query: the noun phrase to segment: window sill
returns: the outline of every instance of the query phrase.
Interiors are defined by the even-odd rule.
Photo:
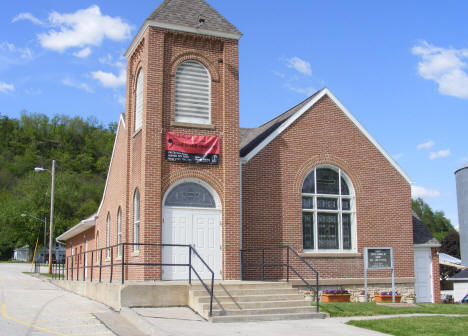
[[[142,132],[142,127],[141,127],[133,133],[132,138],[134,138]]]
[[[131,254],[132,258],[134,256],[139,256],[140,252],[141,251],[135,251],[131,252]]]
[[[362,253],[354,252],[303,252],[298,254],[300,255],[298,256],[305,257],[311,257],[330,258],[355,258],[362,257]]]
[[[170,126],[177,127],[196,128],[201,129],[215,129],[215,126],[211,124],[199,124],[182,122],[178,122],[172,121],[170,124]]]

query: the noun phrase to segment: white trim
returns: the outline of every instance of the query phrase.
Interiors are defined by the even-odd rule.
[[[436,248],[441,247],[441,244],[437,243],[438,244],[434,243],[429,243],[431,244],[413,244],[413,247],[416,248]]]
[[[162,207],[169,209],[201,209],[206,210],[210,209],[215,210],[221,210],[222,206],[220,198],[218,194],[214,188],[209,184],[201,179],[193,178],[184,178],[175,182],[169,187],[164,196],[162,202]],[[190,182],[199,184],[205,188],[210,192],[214,199],[216,207],[214,208],[206,208],[188,207],[166,206],[165,203],[167,196],[171,193],[172,189],[181,184]]]
[[[239,40],[242,36],[242,34],[228,33],[224,32],[220,32],[196,28],[180,25],[165,23],[153,20],[147,20],[140,29],[138,33],[132,41],[124,56],[127,57],[131,54],[141,38],[141,37],[149,26],[156,27],[173,30],[205,35],[225,38]]]
[[[266,138],[243,158],[245,163],[251,159],[300,117],[307,111],[317,103],[320,99],[326,95],[330,98],[361,132],[380,152],[408,183],[413,184],[409,177],[402,169],[380,145],[358,121],[330,91],[327,87],[318,92],[314,98],[306,104]]]
[[[96,213],[91,216],[81,221],[76,225],[71,228],[56,238],[56,241],[69,239],[87,230],[95,225],[96,223],[95,219],[97,218],[97,213]]]
[[[110,173],[113,161],[117,143],[118,138],[120,130],[120,126],[122,122],[124,128],[127,128],[126,127],[122,113],[121,115],[120,113],[120,117],[118,126],[115,137],[112,153],[107,175],[104,189],[102,198],[98,209],[96,213],[96,218],[99,217],[99,216],[105,197],[109,180]]]

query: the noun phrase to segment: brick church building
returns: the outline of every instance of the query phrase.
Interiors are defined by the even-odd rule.
[[[76,266],[117,263],[146,263],[187,264],[188,248],[148,244],[191,244],[214,272],[216,279],[234,280],[255,278],[258,272],[242,264],[257,258],[246,249],[288,245],[318,270],[321,286],[362,287],[365,247],[392,247],[396,283],[398,288],[414,288],[415,278],[413,226],[410,180],[400,167],[326,87],[258,128],[239,128],[239,78],[238,45],[241,34],[234,26],[203,0],[165,0],[147,19],[126,51],[127,67],[126,110],[120,117],[103,197],[97,213],[59,236],[58,240],[66,242],[67,256],[86,254],[87,258],[75,259]],[[127,280],[171,280],[187,278],[187,267],[129,265],[124,271]],[[387,269],[369,272],[369,284],[389,288],[390,273]],[[433,297],[438,297],[438,263],[433,261],[431,268]],[[284,269],[266,267],[266,277],[281,279],[285,277]],[[284,254],[268,252],[267,256],[284,261]],[[210,276],[200,266],[199,271],[202,277]],[[84,277],[89,278],[94,270],[87,269]],[[431,259],[437,258],[432,245]],[[241,263],[241,249],[245,257]],[[102,276],[108,276],[108,268]]]

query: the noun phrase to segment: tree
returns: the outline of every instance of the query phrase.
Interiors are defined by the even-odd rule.
[[[54,218],[54,236],[59,235],[96,211],[101,199],[115,136],[116,124],[112,123],[106,129],[93,118],[85,120],[79,117],[57,116],[50,118],[42,114],[30,114],[24,111],[19,119],[14,119],[0,115],[0,188],[0,259],[9,259],[13,248],[26,244],[33,246],[38,236],[40,243],[43,239],[43,223],[28,217],[20,217],[21,212],[40,218],[48,218],[50,201],[50,175],[46,173],[34,173],[33,168],[39,166],[49,169],[52,158],[57,161]]]
[[[445,215],[443,211],[436,211],[434,212],[430,206],[420,198],[412,201],[412,209],[426,226],[434,237],[440,241],[441,241],[446,234],[450,232],[454,232],[455,230],[450,221]]]
[[[454,231],[449,233],[442,239],[441,243],[440,252],[445,253],[454,257],[460,258],[461,254],[460,253],[460,238],[458,232]],[[444,265],[440,265],[440,269],[441,279],[445,279],[454,275],[459,271],[457,268],[449,266]]]

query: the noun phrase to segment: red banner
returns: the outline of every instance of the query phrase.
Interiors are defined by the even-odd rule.
[[[213,164],[219,164],[219,136],[203,136],[180,134],[170,132],[166,132],[166,160],[176,162],[202,163]]]

